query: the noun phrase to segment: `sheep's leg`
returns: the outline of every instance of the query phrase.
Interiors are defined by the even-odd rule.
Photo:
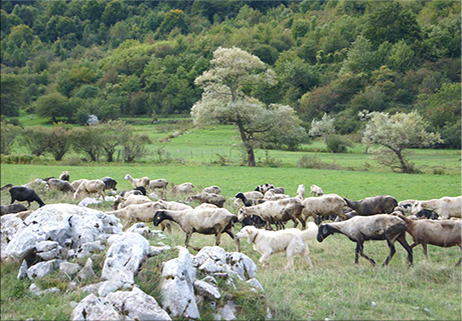
[[[190,247],[196,251],[200,251],[200,248],[189,245],[189,242],[192,235],[192,233],[186,233],[186,236],[185,245],[187,248]]]
[[[15,200],[16,199],[12,196],[11,195],[11,200],[10,204],[13,204]]]
[[[427,262],[429,262],[428,254],[427,249],[427,245],[426,243],[422,243],[423,251],[425,257]]]
[[[363,253],[363,242],[358,242],[356,249],[356,255],[357,254],[359,253],[359,254],[371,262],[371,263],[374,267],[376,264],[376,262],[371,258],[367,256]],[[356,256],[355,263],[358,263],[358,257]]]
[[[162,221],[160,224],[162,232],[164,232],[166,228],[168,231],[170,235],[172,232],[171,224],[168,222]]]
[[[461,257],[457,263],[456,262],[456,266],[460,266],[462,261],[462,254],[461,252]],[[461,250],[462,253],[462,247],[460,244],[459,246]]]
[[[103,192],[99,191],[98,193],[102,198],[104,202],[105,200],[105,196]]]
[[[222,232],[218,232],[214,235],[216,236],[216,240],[215,245],[218,246],[220,245],[221,240],[221,236]]]
[[[303,259],[308,263],[310,269],[314,268],[313,267],[312,261],[311,260],[308,255],[308,247],[306,246],[304,250],[300,254]]]
[[[306,221],[303,219],[301,215],[298,217],[299,222],[300,221],[302,225],[302,230],[305,230],[306,228]],[[296,225],[293,226],[296,227]]]
[[[404,233],[398,237],[397,240],[400,244],[404,247],[408,254],[408,260],[409,266],[412,266],[413,264],[413,255],[412,246],[409,246],[409,245],[406,240],[405,235],[405,233]],[[412,245],[416,246],[417,244],[415,243]]]
[[[270,221],[266,221],[265,229],[268,230],[272,230],[270,231],[274,230],[272,229]]]
[[[295,223],[294,224],[293,228],[296,228],[298,225],[298,221],[294,218],[291,220]]]
[[[390,249],[390,253],[386,260],[384,261],[383,266],[387,266],[392,258],[396,252],[395,246],[394,245],[391,241],[387,240],[387,243]]]
[[[238,252],[241,252],[240,241],[235,235],[233,230],[231,228],[230,230],[226,230],[225,233],[226,233],[236,242],[238,250]]]

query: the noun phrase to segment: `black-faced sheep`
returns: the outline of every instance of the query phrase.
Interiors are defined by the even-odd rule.
[[[237,193],[235,196],[236,199],[241,199],[244,205],[245,206],[247,207],[256,205],[264,203],[267,200],[261,199],[255,199],[247,198],[244,194],[244,193],[239,192],[241,193]]]
[[[124,178],[125,180],[129,180],[129,181],[132,185],[135,188],[141,186],[145,188],[147,188],[149,185],[149,181],[150,181],[148,177],[144,177],[137,179],[133,178],[130,174],[127,174]]]
[[[359,259],[359,255],[363,256],[374,266],[376,265],[375,261],[363,253],[363,245],[364,241],[373,240],[386,240],[391,252],[383,264],[385,266],[390,262],[396,251],[394,244],[396,240],[405,248],[408,254],[408,261],[411,266],[413,262],[412,249],[407,242],[405,236],[406,224],[401,218],[386,214],[378,214],[371,216],[356,216],[347,221],[324,224],[320,225],[317,238],[320,243],[330,235],[337,233],[344,234],[352,241],[357,243],[355,255],[355,264],[357,264]]]
[[[395,208],[398,204],[397,200],[391,196],[387,195],[378,195],[380,196],[370,197],[359,201],[355,201],[344,198],[344,199],[347,204],[347,206],[354,210],[358,215],[368,215],[381,214],[381,213],[385,214],[389,214],[393,212]]]
[[[267,183],[266,184],[258,185],[255,189],[255,191],[262,192],[260,193],[265,194],[269,189],[274,188],[275,188],[274,185]]]
[[[71,193],[75,192],[74,188],[72,186],[69,182],[69,181],[58,179],[56,179],[52,178],[54,179],[49,179],[47,182],[47,184],[50,190],[54,190],[52,189],[58,190],[64,193]]]
[[[232,214],[228,210],[221,208],[211,209],[208,208],[204,209],[197,209],[178,211],[160,210],[156,212],[153,223],[157,226],[166,219],[177,223],[186,234],[185,246],[190,247],[189,242],[192,234],[197,233],[209,235],[214,234],[216,238],[215,246],[219,246],[222,233],[227,233],[236,243],[239,253],[240,251],[240,245],[239,241],[235,236],[233,229],[234,223],[237,219],[236,215]],[[199,248],[191,246],[194,250],[199,251]]]
[[[425,209],[433,211],[437,213],[444,219],[448,219],[452,217],[461,218],[462,212],[462,195],[457,197],[443,197],[439,199],[434,199],[426,201],[422,201],[416,202],[413,206],[412,213],[414,214],[420,211]]]
[[[75,192],[73,197],[76,199],[82,194],[86,194],[88,195],[92,193],[95,193],[101,196],[105,202],[105,196],[103,191],[105,186],[104,182],[100,180],[90,180],[84,179],[81,183]]]
[[[7,184],[3,186],[0,190],[3,191],[8,189],[14,186],[13,184]]]
[[[11,196],[11,203],[9,204],[13,204],[15,200],[20,201],[27,201],[28,203],[28,207],[30,207],[30,203],[34,201],[38,203],[40,208],[41,207],[45,205],[45,204],[37,194],[34,189],[22,186],[15,186],[11,188],[10,188],[9,192]]]
[[[462,220],[446,220],[442,221],[426,220],[413,220],[401,214],[396,213],[397,216],[406,222],[407,227],[406,231],[410,234],[414,243],[410,246],[413,248],[418,245],[422,244],[424,254],[428,262],[427,244],[443,247],[459,246],[462,252]],[[462,254],[461,257],[457,263],[456,266],[460,265],[462,261]]]
[[[213,204],[219,207],[220,208],[222,208],[226,200],[226,198],[220,195],[216,194],[207,193],[203,192],[203,193],[195,195],[189,196],[186,201],[186,202],[190,202],[193,200],[197,200],[201,202],[202,203],[206,203]]]
[[[70,180],[70,175],[68,171],[63,171],[59,177],[60,180],[63,180],[69,182]]]
[[[111,177],[104,177],[101,179],[100,180],[104,182],[105,186],[103,190],[116,190],[117,181],[116,181]]]
[[[270,201],[250,207],[244,207],[240,209],[238,217],[241,222],[247,215],[256,215],[263,219],[266,223],[266,230],[272,230],[271,223],[275,223],[278,229],[284,228],[280,226],[280,222],[285,222],[291,220],[294,222],[294,227],[298,226],[298,221],[300,221],[303,229],[307,226],[302,216],[303,206],[298,198],[291,198],[274,201]]]

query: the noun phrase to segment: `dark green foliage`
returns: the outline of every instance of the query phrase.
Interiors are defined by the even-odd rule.
[[[347,148],[349,147],[353,147],[353,143],[346,138],[343,137],[338,135],[330,135],[325,138],[328,151],[330,151],[334,153],[343,153],[347,152]]]
[[[47,117],[51,118],[53,122],[57,122],[57,118],[64,118],[71,119],[73,111],[69,103],[68,99],[59,93],[55,92],[38,98],[36,104],[36,108],[35,110],[38,116],[43,117]]]
[[[1,73],[1,115],[10,116],[19,116],[19,107],[24,99],[22,95],[24,88],[25,90],[26,82],[22,78],[14,74],[7,74]]]

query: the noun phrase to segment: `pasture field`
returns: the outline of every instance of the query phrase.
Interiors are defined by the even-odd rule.
[[[242,251],[258,264],[257,278],[265,289],[265,297],[275,319],[334,319],[393,320],[399,319],[440,320],[460,320],[462,270],[453,266],[460,256],[460,250],[454,247],[447,249],[429,246],[430,264],[425,261],[421,247],[414,248],[414,268],[407,267],[405,250],[397,244],[397,252],[389,267],[373,267],[362,257],[358,265],[353,265],[355,244],[342,235],[333,235],[323,242],[309,241],[310,255],[315,268],[310,271],[300,258],[296,258],[294,270],[288,271],[282,270],[288,261],[283,253],[274,255],[270,260],[271,267],[263,267],[257,262],[260,257],[245,240],[241,240]],[[96,179],[105,176],[112,176],[119,182],[118,190],[130,189],[129,182],[122,179],[128,173],[135,177],[165,178],[174,183],[193,182],[199,192],[201,187],[216,185],[221,187],[225,196],[232,198],[237,192],[251,190],[258,184],[268,182],[285,187],[287,193],[294,195],[299,183],[320,185],[326,193],[335,193],[355,199],[382,194],[391,194],[399,200],[411,198],[426,199],[460,195],[461,184],[459,175],[409,175],[389,173],[321,170],[294,168],[266,168],[164,165],[160,166],[50,166],[28,165],[1,165],[1,184],[23,184],[36,178],[59,175],[62,170],[69,170],[72,180],[82,178]],[[2,264],[1,291],[1,319],[24,319],[32,317],[36,319],[58,320],[67,319],[72,311],[69,301],[79,302],[85,295],[73,292],[60,295],[51,294],[41,297],[32,297],[28,292],[30,280],[16,280],[19,264]],[[160,300],[157,279],[161,269],[158,259],[152,258],[144,263],[136,281],[143,290]],[[266,317],[266,312],[256,300],[241,300],[239,304],[241,311],[239,316],[244,319],[261,319]],[[365,242],[365,252],[379,263],[383,262],[388,254],[388,248],[385,242]],[[63,196],[56,192],[42,192],[45,203],[78,203],[70,196]],[[68,280],[53,274],[39,282],[45,287],[57,286],[63,290],[67,290]],[[162,241],[172,246],[184,245],[185,234],[175,225],[172,234]],[[214,237],[194,234],[191,239],[191,244],[201,247],[214,245]],[[235,244],[225,234],[221,244],[228,252],[236,250]],[[104,259],[104,252],[95,262],[95,273],[101,270]],[[9,192],[1,192],[2,204],[9,203]],[[204,319],[212,319],[211,310],[201,310]],[[110,203],[95,207],[104,211],[110,210]],[[234,213],[230,200],[224,205]],[[234,230],[241,229],[238,222]]]

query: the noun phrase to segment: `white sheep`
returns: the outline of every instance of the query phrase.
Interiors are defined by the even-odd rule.
[[[140,186],[147,188],[149,184],[150,181],[148,177],[144,177],[137,179],[133,178],[130,174],[125,174],[127,175],[123,178],[126,180],[130,180],[128,181],[132,184],[133,188],[136,188]]]
[[[272,230],[271,223],[276,223],[278,229],[283,227],[281,222],[285,222],[291,219],[294,223],[294,227],[298,226],[298,221],[300,221],[304,230],[306,226],[306,223],[302,216],[303,205],[298,198],[290,198],[274,201],[269,201],[253,206],[241,208],[238,215],[239,220],[242,221],[247,215],[254,215],[259,217],[265,221],[267,230]]]
[[[258,191],[248,191],[250,192],[245,192],[243,193],[246,198],[251,199],[262,199],[264,198],[264,194]]]
[[[198,200],[202,203],[206,203],[213,204],[221,208],[222,208],[226,200],[226,198],[220,195],[202,192],[201,194],[193,195],[188,197],[186,201],[187,202],[189,203],[193,200]]]
[[[420,201],[413,204],[412,213],[413,215],[423,210],[430,210],[435,212],[443,218],[441,219],[448,219],[452,217],[461,218],[462,216],[462,195],[457,197],[443,197],[439,199],[434,199],[426,201]]]
[[[84,180],[85,179],[78,179],[80,180],[75,180],[71,183],[71,187],[72,186],[74,190],[77,190],[80,185]]]
[[[167,180],[163,179],[158,179],[154,180],[151,180],[149,183],[149,188],[154,191],[156,189],[161,189],[165,190],[167,187],[169,182]]]
[[[179,193],[188,194],[193,192],[194,185],[191,183],[189,182],[178,185],[175,185],[173,188],[173,192],[175,193]]]
[[[70,178],[70,175],[68,171],[63,171],[59,177],[60,180],[64,180],[69,182]]]
[[[204,188],[202,192],[214,194],[220,194],[221,192],[221,188],[217,186],[212,186]]]
[[[270,189],[265,193],[264,198],[266,200],[278,200],[288,198],[290,198],[290,196],[285,194],[277,194],[274,189]]]
[[[189,206],[189,205],[173,201],[171,201],[159,200],[158,202],[162,204],[166,207],[167,210],[178,211],[188,210],[189,209],[193,209],[193,207]]]
[[[212,208],[219,208],[219,207],[213,204],[207,203],[202,203],[202,204],[194,208],[197,209]]]
[[[165,206],[159,202],[148,202],[146,203],[129,205],[121,209],[113,211],[106,212],[109,216],[110,214],[114,215],[118,218],[127,221],[123,228],[124,230],[130,225],[137,222],[152,222],[155,214],[157,210],[161,209],[165,209]],[[162,226],[162,230],[164,230],[166,226]]]
[[[303,201],[305,198],[305,186],[302,184],[300,184],[297,190],[297,197]]]
[[[405,237],[406,227],[406,223],[399,217],[387,214],[378,214],[371,216],[356,216],[346,221],[324,224],[320,225],[317,238],[320,243],[330,235],[336,233],[340,233],[345,235],[352,241],[357,243],[355,257],[355,264],[357,264],[359,259],[359,255],[363,256],[374,266],[376,265],[375,261],[363,253],[363,245],[364,241],[373,240],[386,240],[391,252],[383,264],[385,266],[390,262],[396,251],[394,244],[396,240],[405,248],[408,253],[408,261],[411,266],[413,261],[412,249],[407,242]]]
[[[318,216],[327,216],[336,215],[342,218],[347,218],[343,211],[344,206],[346,206],[346,203],[344,199],[338,195],[334,194],[329,194],[318,197],[309,197],[303,200],[302,203],[304,207],[303,214],[306,221],[309,216],[313,217],[313,219],[318,225],[320,222]]]
[[[310,196],[322,196],[323,194],[323,190],[318,186],[313,184],[310,189]]]
[[[190,247],[189,243],[191,236],[195,232],[208,235],[213,234],[216,238],[215,246],[219,246],[222,233],[227,233],[236,243],[239,253],[240,251],[240,245],[239,241],[235,236],[233,229],[234,223],[237,219],[236,215],[232,214],[228,210],[221,208],[203,208],[197,209],[178,211],[160,210],[156,212],[154,219],[154,225],[157,226],[166,219],[177,223],[186,234],[185,246]],[[191,246],[194,250],[199,251],[199,248]]]
[[[81,183],[77,189],[74,194],[74,199],[76,199],[83,193],[87,194],[88,195],[92,193],[96,193],[102,197],[105,202],[104,189],[105,185],[103,181],[99,180],[90,180],[84,179]]]

